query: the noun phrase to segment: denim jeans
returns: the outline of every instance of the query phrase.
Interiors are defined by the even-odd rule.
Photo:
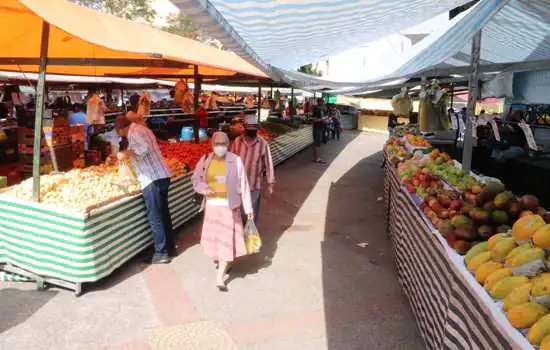
[[[147,212],[147,217],[153,234],[155,249],[155,255],[166,255],[169,251],[174,249],[175,245],[172,228],[172,224],[168,204],[168,191],[170,184],[170,178],[163,178],[155,181],[142,190]]]
[[[254,215],[254,223],[257,225],[259,217],[261,198],[261,190],[251,190],[251,197],[252,207]],[[243,208],[242,212],[243,218],[243,223],[246,224],[247,220],[247,216]]]

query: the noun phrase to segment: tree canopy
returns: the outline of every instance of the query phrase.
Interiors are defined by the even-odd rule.
[[[152,5],[151,0],[70,0],[74,3],[95,9],[96,10],[103,11],[128,20],[141,20],[150,23],[154,21],[157,14]]]
[[[314,76],[318,76],[318,77],[322,76],[322,73],[314,68],[312,64],[308,64],[298,68],[298,72]]]

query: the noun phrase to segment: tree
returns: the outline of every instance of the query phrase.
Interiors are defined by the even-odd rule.
[[[320,77],[323,74],[315,69],[314,69],[312,64],[308,64],[298,68],[298,72],[300,72],[306,74]]]
[[[70,0],[74,3],[97,10],[109,13],[121,18],[129,20],[140,20],[151,23],[155,20],[156,12],[152,7],[151,0]]]
[[[179,35],[190,39],[197,40],[199,35],[197,27],[193,20],[188,16],[180,12],[181,13],[175,14],[170,14],[166,21],[168,25],[162,28],[162,29],[173,34]]]

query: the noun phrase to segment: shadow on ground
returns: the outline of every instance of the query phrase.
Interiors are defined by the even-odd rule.
[[[0,289],[0,334],[24,322],[52,299],[58,292],[54,291],[43,291],[33,290],[25,291],[17,289],[8,288],[6,289]]]
[[[383,161],[382,152],[378,152],[361,160],[330,186],[326,215],[324,240],[322,244],[323,285],[327,346],[329,350],[353,349],[423,349],[424,345],[419,335],[406,298],[402,293],[397,279],[390,239],[386,234],[383,195],[383,171],[379,168]]]
[[[331,161],[337,157],[346,147],[350,143],[357,137],[358,133],[349,133],[346,137],[342,137],[340,141],[332,140],[328,143],[332,148],[329,154],[326,146],[321,147],[321,156],[327,160],[327,164],[315,164],[311,162],[312,149],[308,148],[300,152],[305,154],[295,155],[292,159],[299,157],[308,163],[304,164],[293,162],[282,163],[276,169],[276,180],[275,191],[271,198],[262,200],[262,205],[258,229],[262,237],[262,247],[259,253],[241,258],[232,271],[228,283],[237,278],[243,278],[247,275],[256,273],[262,269],[269,267],[276,253],[279,239],[287,231],[305,231],[311,228],[293,224],[294,219],[318,181],[330,165]],[[269,217],[264,216],[269,212]]]

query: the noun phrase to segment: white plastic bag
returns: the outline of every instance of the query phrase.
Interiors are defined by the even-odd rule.
[[[258,253],[262,245],[261,238],[253,220],[248,220],[244,228],[244,233],[245,243],[246,249],[248,254],[253,254]]]

